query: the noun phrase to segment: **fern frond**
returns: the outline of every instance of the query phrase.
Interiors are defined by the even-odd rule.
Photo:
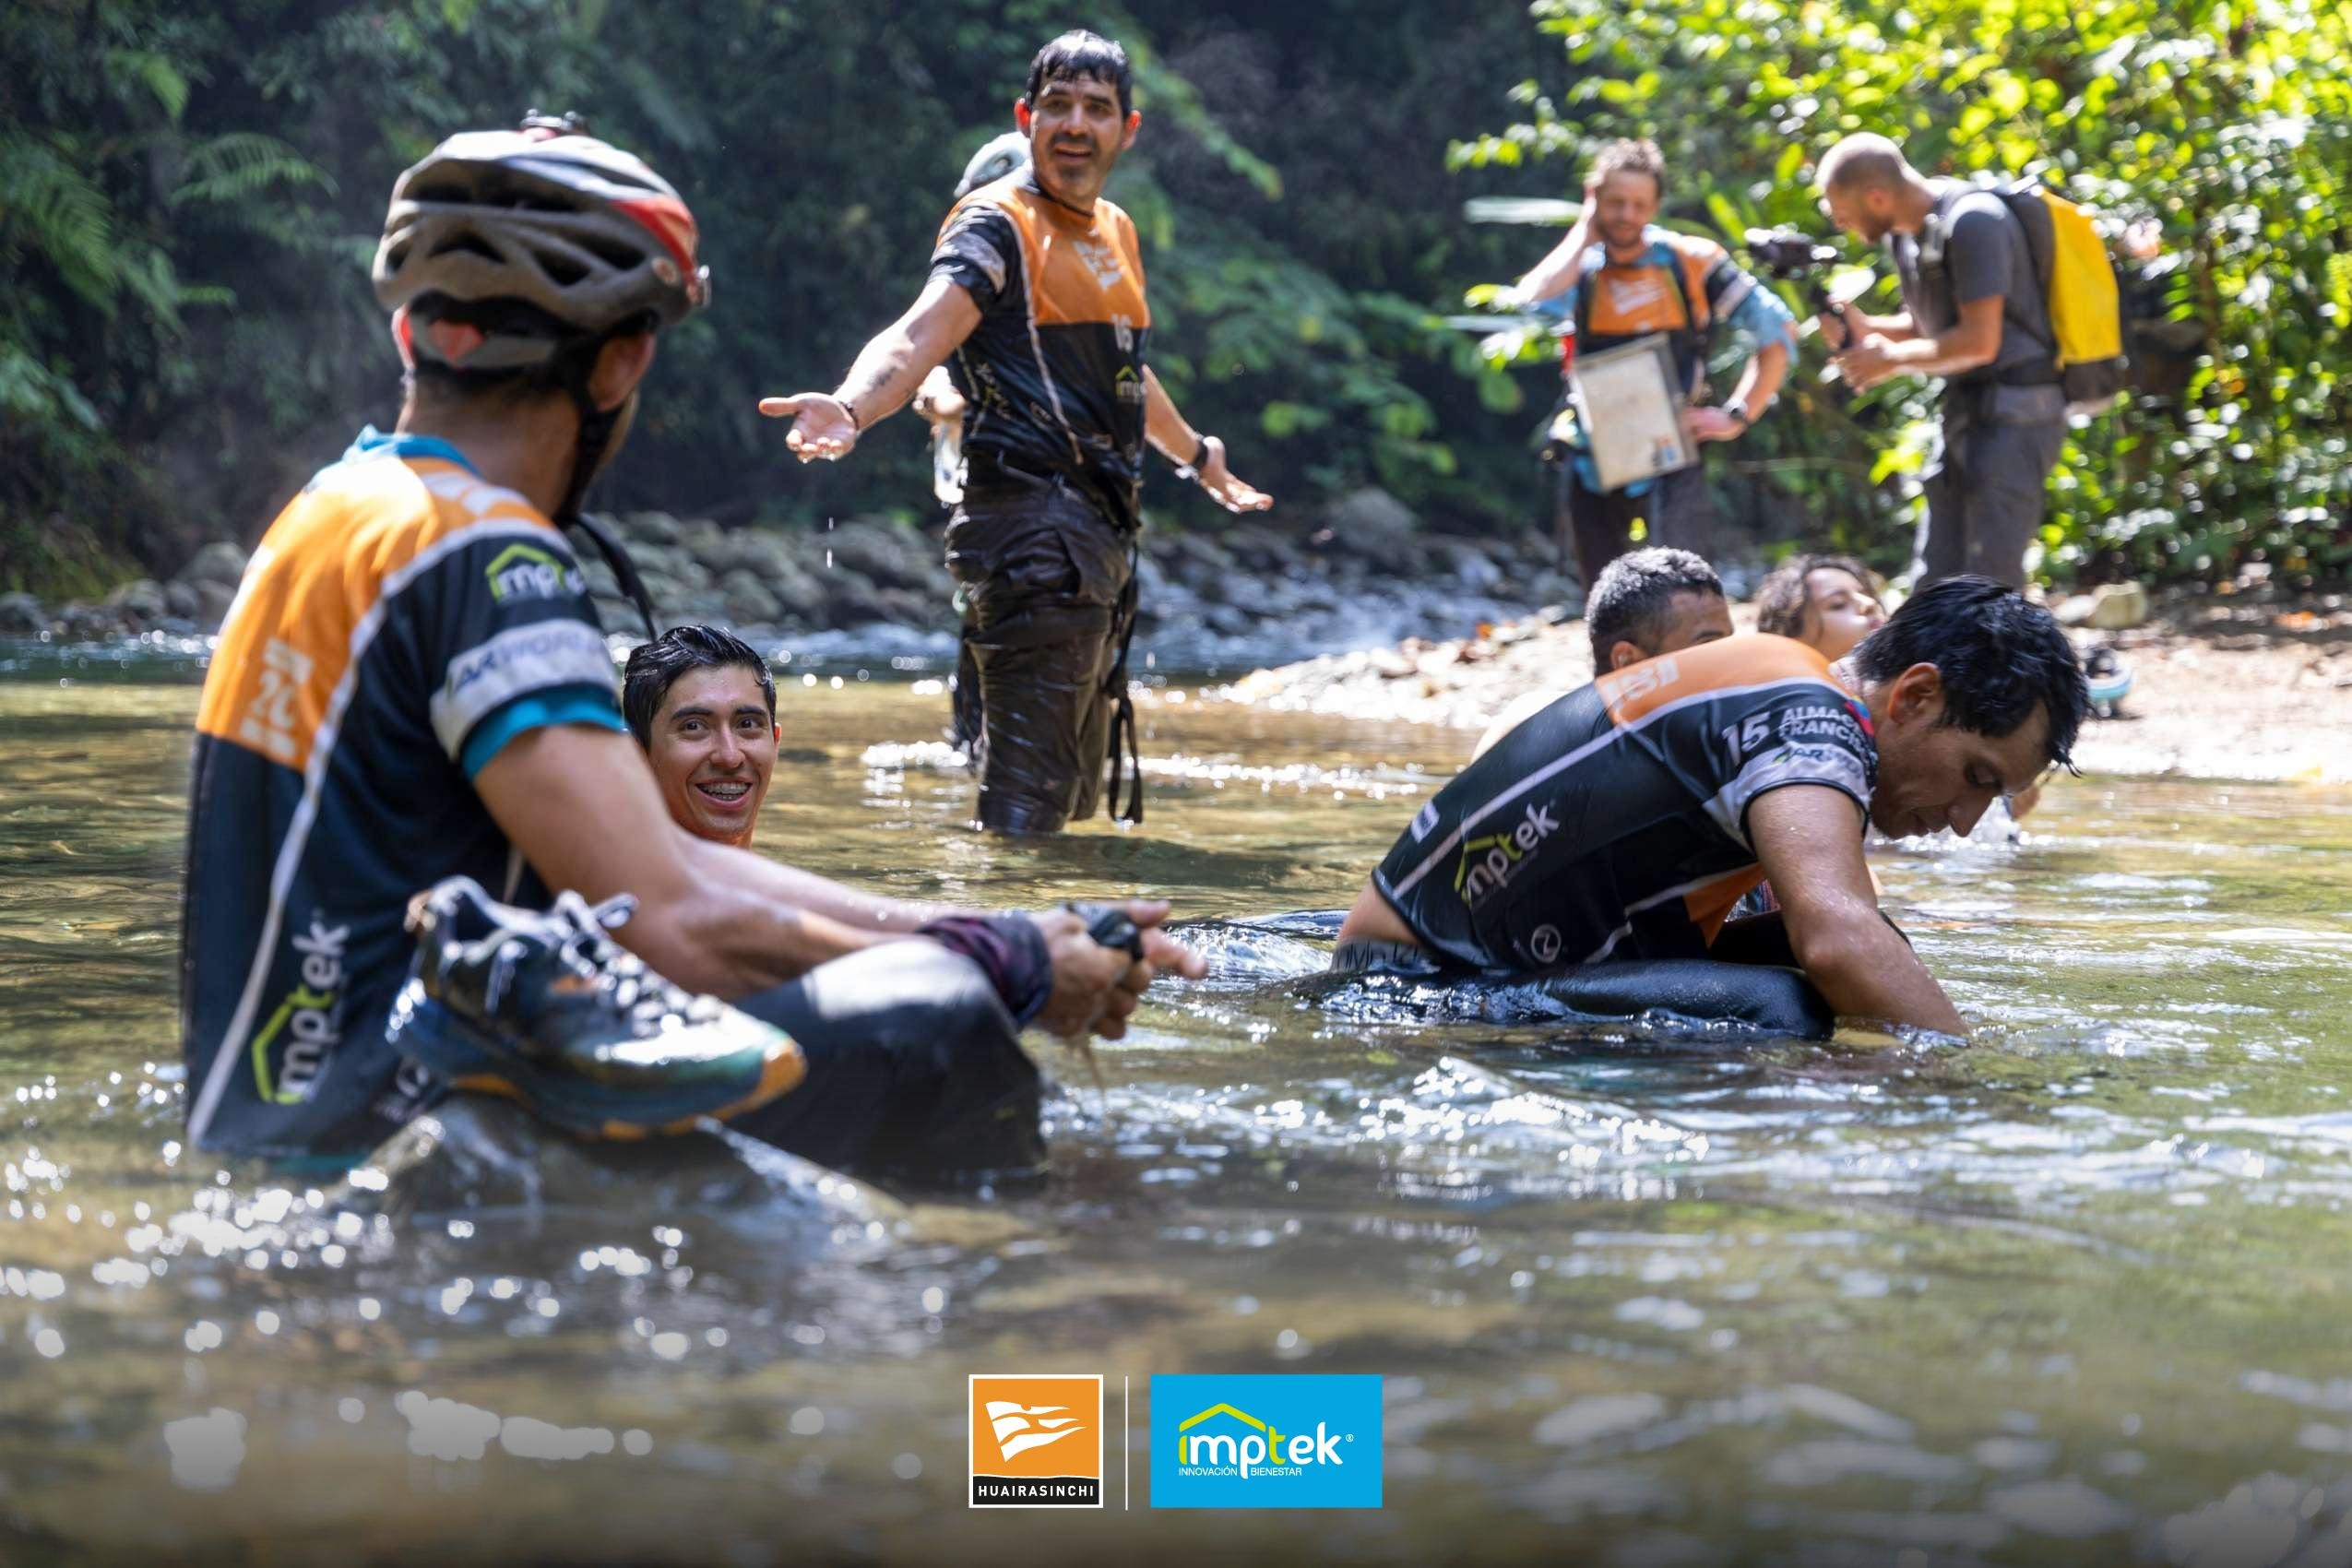
[[[91,303],[110,312],[119,288],[123,258],[116,243],[113,205],[103,191],[46,142],[21,136],[0,137],[0,233],[15,246],[26,244],[46,258],[73,291]]]

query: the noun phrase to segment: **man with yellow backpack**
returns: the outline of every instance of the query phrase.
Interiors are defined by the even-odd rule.
[[[1862,133],[1842,139],[1821,160],[1817,180],[1823,208],[1840,230],[1885,249],[1898,277],[1905,310],[1893,317],[1866,316],[1847,304],[1842,319],[1822,318],[1841,377],[1860,390],[1902,374],[1943,377],[1942,450],[1925,480],[1927,512],[1915,552],[1915,586],[1969,572],[2022,588],[2025,552],[2044,517],[2047,479],[2065,440],[2068,415],[2099,411],[2113,403],[2125,377],[2120,314],[2112,266],[2087,212],[2039,187],[1978,184],[1920,175],[1894,141]]]

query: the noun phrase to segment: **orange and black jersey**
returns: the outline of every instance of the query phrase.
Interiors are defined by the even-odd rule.
[[[1374,886],[1431,952],[1475,968],[1523,970],[1617,958],[1703,956],[1735,902],[1763,877],[1746,830],[1747,807],[1761,794],[1788,785],[1823,785],[1851,795],[1867,814],[1878,757],[1868,711],[1831,676],[1826,659],[1792,639],[1759,635],[1724,639],[1632,666],[1560,698],[1518,726],[1428,802],[1374,873]]]
[[[969,403],[963,439],[971,487],[986,490],[992,469],[1044,476],[1063,475],[1099,502],[1115,523],[1137,526],[1144,449],[1146,394],[1143,374],[1149,315],[1134,226],[1124,212],[1107,200],[1084,214],[1048,196],[1026,170],[969,193],[951,210],[940,232],[930,271],[966,289],[981,311],[981,321],[949,361],[952,377]]]
[[[439,1091],[386,1049],[382,1028],[410,956],[402,920],[410,895],[459,873],[510,901],[540,905],[547,897],[476,796],[470,779],[514,736],[546,724],[584,723],[623,730],[611,659],[569,544],[521,495],[485,482],[446,442],[367,433],[284,509],[258,546],[219,638],[197,719],[183,936],[183,1022],[191,1141],[204,1147],[271,1155],[362,1156]]]

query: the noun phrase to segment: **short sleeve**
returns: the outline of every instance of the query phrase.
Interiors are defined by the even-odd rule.
[[[518,518],[509,528],[488,522],[464,529],[463,543],[443,554],[402,593],[414,624],[419,665],[430,688],[428,709],[432,728],[445,754],[471,778],[516,735],[548,725],[579,722],[623,731],[612,662],[575,555],[560,533]]]
[[[1014,296],[1021,282],[1019,239],[1013,221],[1006,214],[984,202],[973,202],[953,212],[943,229],[932,257],[929,277],[947,279],[968,292],[984,315]]]
[[[1730,766],[1728,779],[1705,804],[1708,814],[1724,831],[1743,846],[1751,844],[1745,823],[1748,809],[1761,795],[1793,784],[1835,788],[1853,799],[1867,817],[1875,779],[1877,757],[1874,740],[1864,718],[1850,704],[1821,687],[1788,689],[1723,731]]]
[[[1704,277],[1710,318],[1747,336],[1759,349],[1778,342],[1794,354],[1798,346],[1793,316],[1777,294],[1735,263],[1728,254],[1719,252]]]
[[[1955,307],[1990,297],[2005,297],[2011,286],[2011,228],[2017,222],[1997,197],[1973,196],[1955,206],[1945,243],[1945,267]]]

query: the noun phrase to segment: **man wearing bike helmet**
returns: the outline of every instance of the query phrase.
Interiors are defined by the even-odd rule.
[[[708,301],[695,220],[676,192],[641,161],[564,122],[532,118],[519,130],[452,137],[397,183],[373,275],[408,374],[396,431],[367,430],[279,514],[256,549],[211,661],[198,715],[183,937],[183,999],[190,1140],[200,1147],[348,1164],[445,1093],[450,1078],[515,1095],[557,1123],[588,1134],[638,1135],[712,1114],[820,1160],[873,1164],[972,1148],[976,1164],[1034,1158],[1036,1078],[1016,1033],[1032,1017],[1065,1033],[1117,1033],[1156,964],[1197,972],[1198,963],[1153,930],[1165,908],[988,917],[867,896],[687,832],[673,824],[616,702],[612,663],[564,528],[624,434],[660,333]],[[678,988],[742,1000],[740,1012]]]
[[[1030,144],[1031,167],[970,191],[951,209],[937,239],[925,288],[897,321],[869,341],[837,390],[762,399],[762,413],[794,421],[786,444],[803,461],[846,457],[867,429],[908,402],[929,374],[951,357],[955,387],[970,404],[959,505],[947,529],[947,565],[966,594],[964,632],[980,696],[979,822],[1002,832],[1051,832],[1093,814],[1108,762],[1116,808],[1120,758],[1134,761],[1134,714],[1127,702],[1125,651],[1134,624],[1135,554],[1145,443],[1150,442],[1230,511],[1265,509],[1272,502],[1227,469],[1222,442],[1193,431],[1145,362],[1150,319],[1134,223],[1100,192],[1138,130],[1129,59],[1115,42],[1076,30],[1051,42],[1035,56],[1015,121]],[[1119,815],[1140,820],[1140,779]]]

